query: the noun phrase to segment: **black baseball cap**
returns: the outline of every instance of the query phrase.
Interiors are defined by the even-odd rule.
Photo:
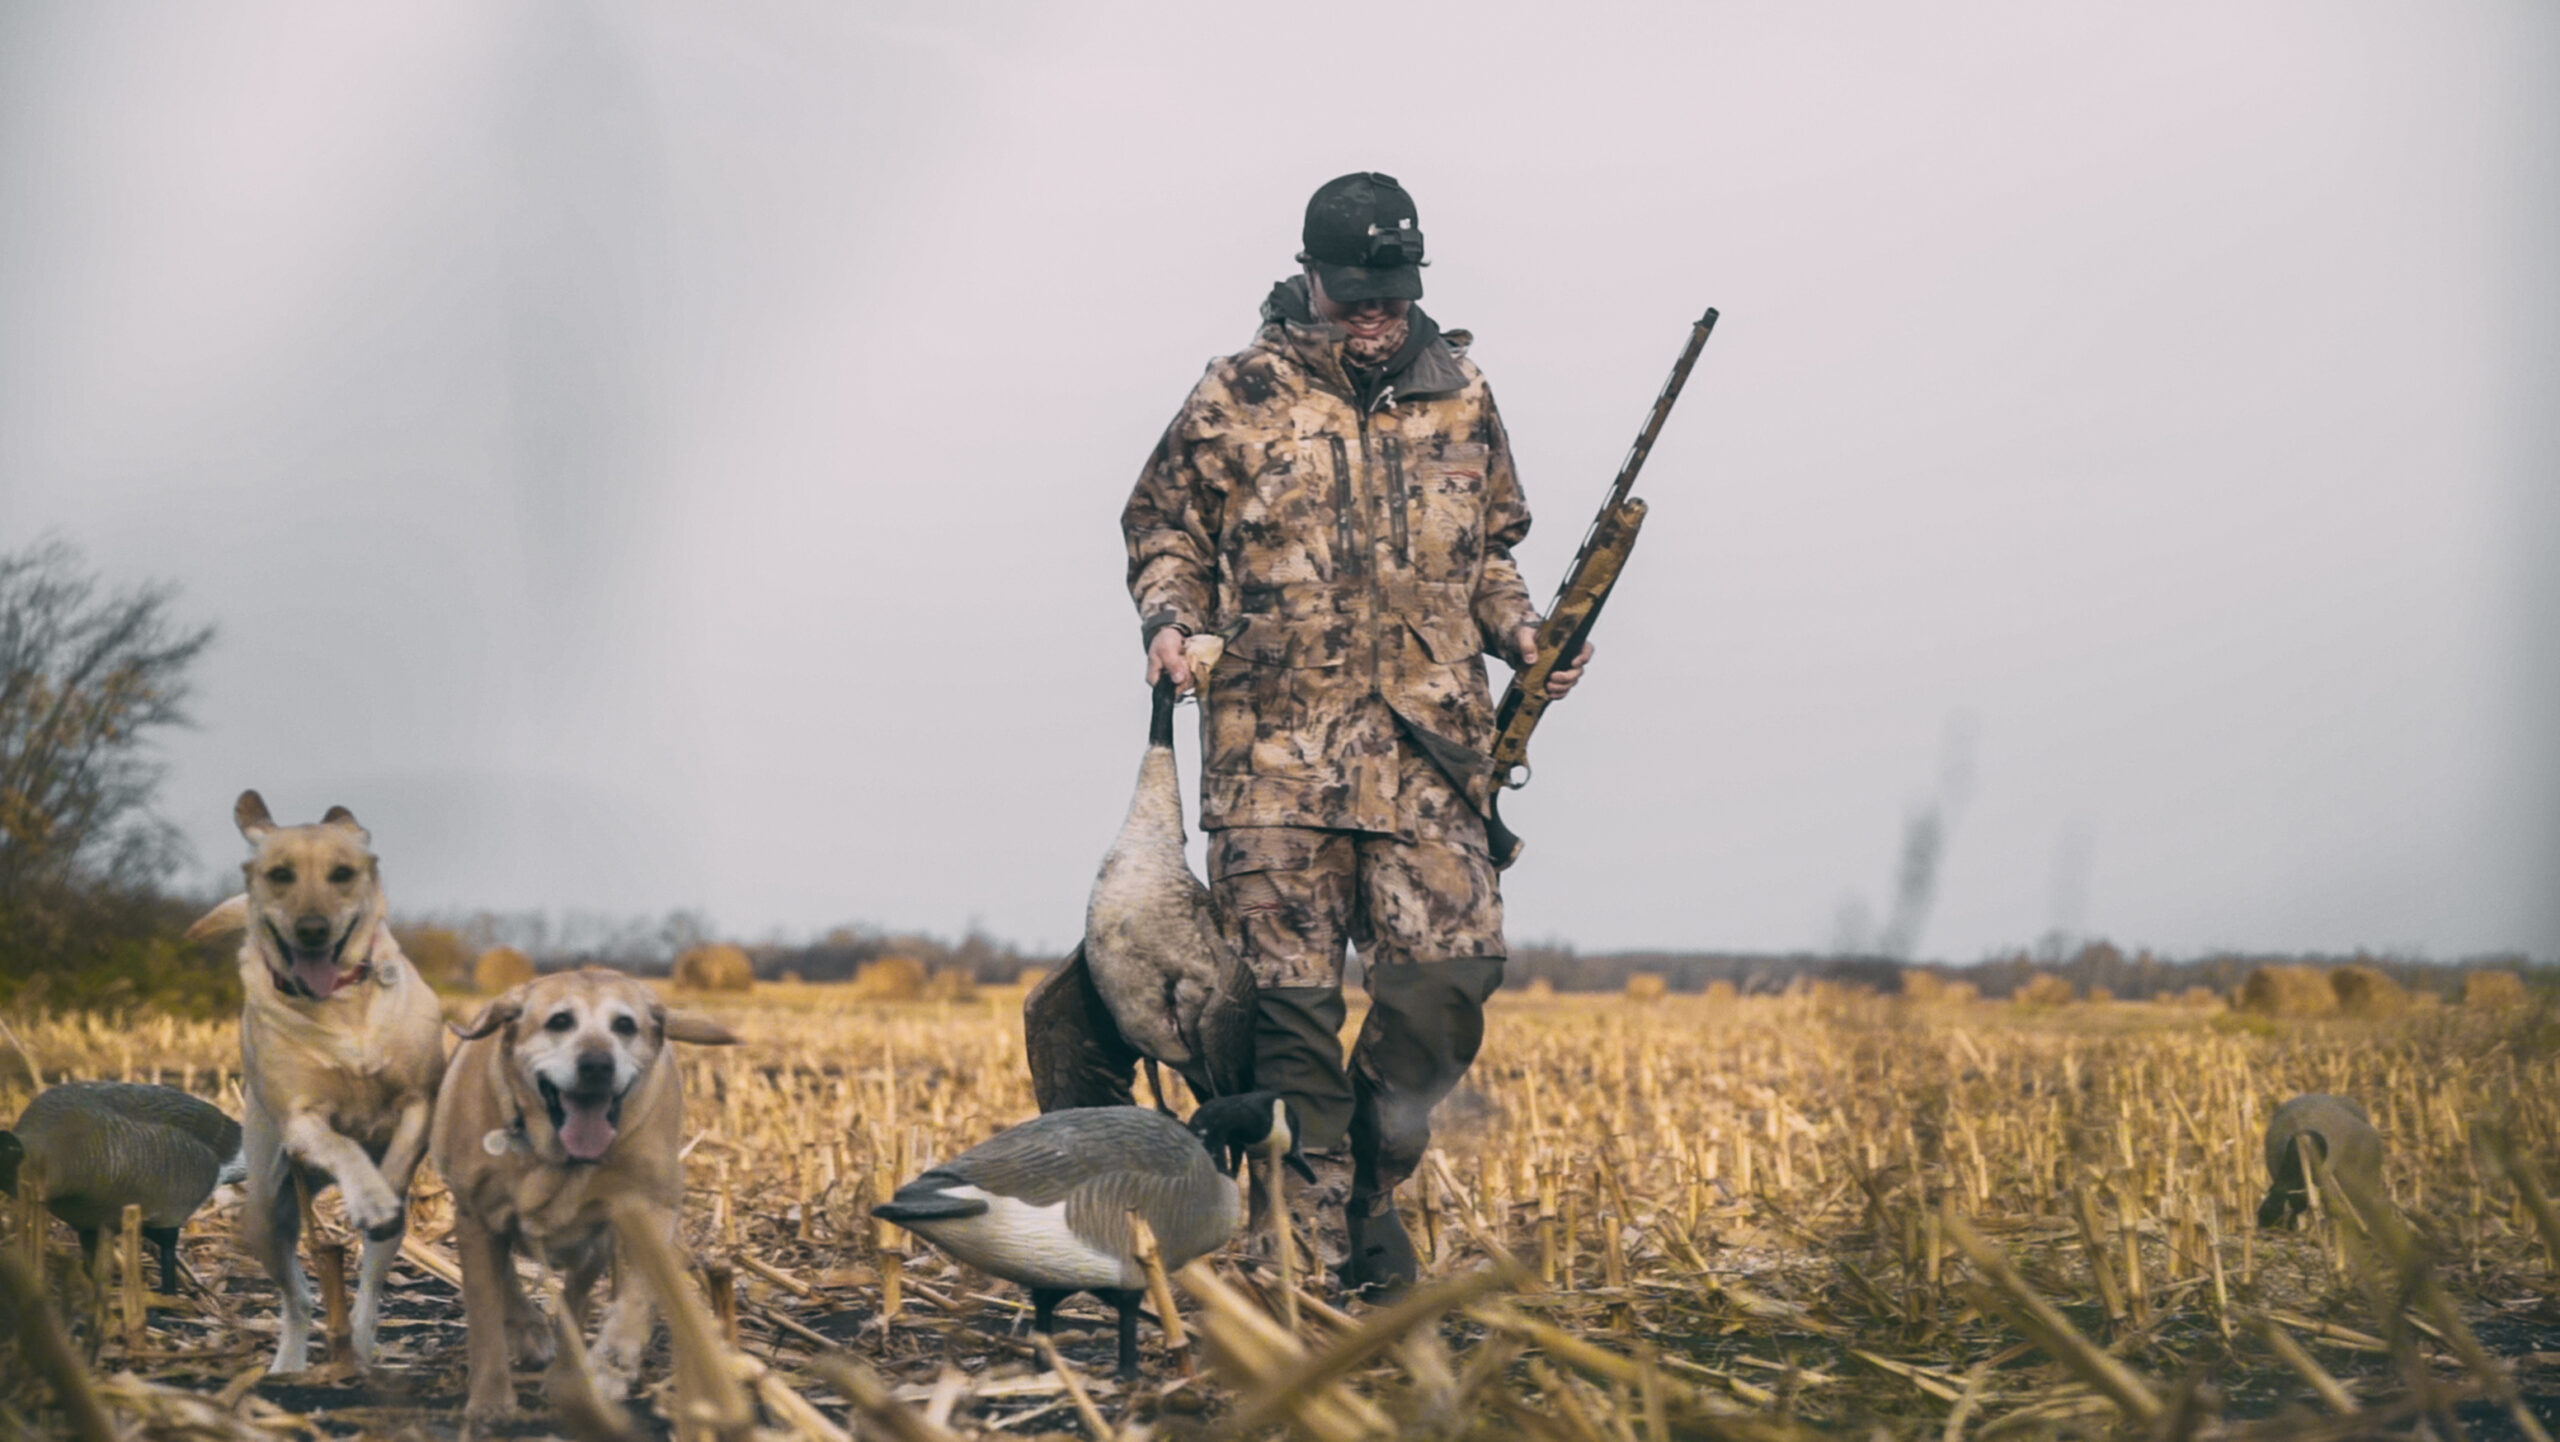
[[[1379,299],[1417,300],[1422,296],[1423,237],[1412,197],[1393,177],[1377,172],[1358,172],[1339,177],[1318,188],[1307,205],[1299,260],[1315,270],[1327,295],[1340,303]]]

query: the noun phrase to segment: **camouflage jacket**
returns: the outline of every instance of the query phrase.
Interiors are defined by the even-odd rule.
[[[1123,512],[1130,590],[1147,637],[1165,625],[1233,634],[1204,699],[1201,827],[1320,827],[1483,841],[1476,812],[1488,801],[1492,712],[1482,655],[1512,658],[1514,629],[1537,617],[1511,552],[1531,526],[1504,430],[1485,379],[1465,355],[1467,333],[1430,331],[1365,403],[1340,358],[1340,332],[1307,316],[1302,279],[1276,288],[1252,346],[1210,364],[1145,467]],[[1466,805],[1441,782],[1457,781]],[[1432,325],[1417,307],[1416,330]]]

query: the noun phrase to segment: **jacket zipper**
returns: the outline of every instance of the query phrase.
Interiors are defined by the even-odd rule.
[[[1337,433],[1329,438],[1335,474],[1336,533],[1335,542],[1335,569],[1339,575],[1357,575],[1360,571],[1361,558],[1355,547],[1354,484],[1344,440]],[[1365,419],[1362,428],[1364,458],[1366,448]]]
[[[1408,569],[1412,566],[1409,515],[1412,499],[1402,467],[1400,438],[1385,435],[1380,442],[1385,464],[1391,532],[1399,564]]]

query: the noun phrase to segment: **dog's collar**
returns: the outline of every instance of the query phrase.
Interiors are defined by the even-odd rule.
[[[325,999],[314,997],[300,979],[278,972],[270,965],[265,968],[271,983],[278,991],[290,998],[317,1002]],[[333,999],[338,994],[371,981],[375,974],[374,964],[368,960],[360,965],[354,973],[350,974],[332,994]]]

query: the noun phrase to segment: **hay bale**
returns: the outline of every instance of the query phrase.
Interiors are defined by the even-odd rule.
[[[924,965],[916,959],[902,956],[889,956],[861,964],[857,969],[848,994],[857,1001],[911,1001],[923,998],[931,979]]]
[[[1543,975],[1532,978],[1521,990],[1521,995],[1527,998],[1540,1000],[1551,999],[1557,992],[1551,980]]]
[[[1658,973],[1638,972],[1630,975],[1625,985],[1625,995],[1628,1000],[1640,1002],[1661,1000],[1668,992],[1667,980]]]
[[[947,966],[934,970],[925,987],[926,999],[938,1001],[963,1002],[974,1000],[977,994],[976,980],[973,972],[966,968],[955,966]]]
[[[2077,990],[2067,978],[2047,972],[2036,972],[2016,988],[2011,997],[2013,1004],[2028,1007],[2057,1007],[2070,1005],[2077,1000]]]
[[[1710,1006],[1729,1007],[1738,1003],[1739,993],[1735,983],[1729,980],[1719,979],[1708,982],[1703,997]]]
[[[2463,1005],[2476,1008],[2500,1008],[2524,1005],[2528,1000],[2528,993],[2522,977],[2517,972],[2500,970],[2480,970],[2466,973],[2463,978]]]
[[[1942,1004],[1954,1006],[1971,1004],[1979,999],[1980,992],[1978,984],[1970,981],[1949,981],[1943,983],[1939,998]]]
[[[1923,1005],[1942,1004],[1951,983],[1934,971],[1905,967],[1899,973],[1901,994],[1910,1002]]]
[[[483,994],[498,994],[533,980],[537,973],[532,961],[524,952],[510,946],[496,946],[481,952],[473,965],[472,976],[474,989]]]
[[[2308,966],[2262,966],[2252,970],[2243,983],[2238,1001],[2239,1010],[2259,1015],[2281,1017],[2304,1017],[2328,1015],[2336,1010],[2339,997],[2320,968]]]
[[[2409,995],[2392,979],[2372,966],[2348,965],[2330,971],[2328,981],[2341,1010],[2350,1016],[2369,1017],[2394,1015],[2409,1009]]]
[[[2224,999],[2218,991],[2206,985],[2191,985],[2169,1000],[2172,1004],[2187,1009],[2201,1011],[2219,1010],[2224,1004]]]
[[[1049,967],[1027,966],[1019,970],[1015,979],[1016,983],[1027,991],[1038,987],[1049,976]]]
[[[754,982],[752,961],[743,950],[733,945],[714,943],[693,948],[678,956],[672,972],[672,983],[680,989],[734,992],[745,992],[752,989]]]
[[[2087,994],[2086,1000],[2091,1004],[2110,1003],[2116,999],[2112,989],[2101,985],[2092,985]]]
[[[469,979],[474,958],[466,942],[450,928],[432,925],[394,927],[394,937],[402,952],[423,979],[436,986],[459,984]]]

